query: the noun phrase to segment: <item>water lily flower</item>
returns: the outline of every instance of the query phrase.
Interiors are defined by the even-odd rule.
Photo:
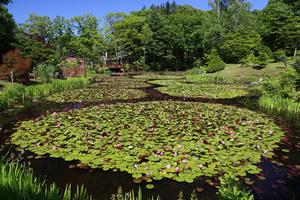
[[[166,168],[169,169],[171,168],[171,165],[167,165]]]
[[[180,168],[179,167],[175,167],[175,173],[179,174],[178,173],[180,172]]]
[[[182,146],[183,145],[178,145],[177,148],[181,148]]]
[[[175,158],[177,156],[177,152],[174,152],[173,155]]]
[[[134,164],[134,167],[137,168],[138,166],[138,164]]]
[[[189,161],[185,159],[181,161],[183,162],[181,163],[187,163]]]
[[[52,146],[52,150],[55,151],[59,148],[55,146]]]

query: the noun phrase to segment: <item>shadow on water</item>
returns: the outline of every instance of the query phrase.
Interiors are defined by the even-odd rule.
[[[67,162],[62,159],[43,157],[35,160],[30,152],[26,152],[22,155],[21,162],[28,163],[33,168],[34,174],[50,182],[55,182],[59,187],[63,188],[70,183],[75,186],[84,184],[90,194],[97,200],[103,200],[110,199],[112,193],[116,193],[120,185],[126,193],[132,189],[137,191],[140,186],[143,190],[144,197],[159,196],[163,199],[176,199],[180,191],[182,191],[186,200],[193,190],[204,191],[198,194],[200,200],[216,200],[216,188],[206,183],[207,178],[201,177],[196,180],[192,184],[184,183],[179,183],[175,181],[166,179],[158,182],[154,182],[155,188],[151,190],[146,189],[146,183],[138,184],[133,182],[130,174],[122,172],[116,172],[91,169],[84,167],[78,167],[76,161],[72,162]],[[286,131],[286,136],[282,141],[279,148],[275,150],[275,156],[271,159],[263,159],[258,165],[263,171],[258,175],[249,175],[248,177],[255,181],[253,185],[248,185],[253,191],[256,200],[296,200],[300,198],[300,120],[288,120],[270,115],[280,127]],[[252,105],[246,104],[243,102],[255,102],[255,98],[249,100],[249,97],[243,97],[232,99],[213,99],[182,97],[176,97],[161,93],[155,89],[159,85],[151,85],[153,86],[141,89],[148,95],[142,98],[125,100],[107,100],[95,102],[67,103],[55,103],[47,102],[39,103],[18,113],[9,114],[0,116],[0,144],[8,143],[8,145],[12,151],[18,154],[13,145],[9,144],[9,138],[12,133],[14,128],[22,121],[31,119],[55,112],[66,112],[70,110],[75,109],[103,104],[130,103],[156,101],[166,101],[170,100],[177,101],[194,102],[213,103],[241,107],[245,107],[257,111],[257,107]],[[286,149],[290,150],[287,153]]]

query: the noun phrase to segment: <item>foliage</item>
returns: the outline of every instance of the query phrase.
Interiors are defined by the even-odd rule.
[[[0,94],[0,111],[3,111],[10,108],[13,108],[18,105],[25,105],[29,104],[34,100],[43,98],[57,92],[79,88],[88,87],[89,83],[88,79],[82,78],[72,78],[74,79],[62,80],[53,80],[51,83],[43,84],[28,86],[27,87],[22,85],[14,85],[10,87],[5,88]]]
[[[260,51],[258,57],[256,57],[253,53],[249,54],[246,58],[243,58],[240,62],[242,66],[251,67],[255,69],[263,69],[269,62],[269,57],[266,52]]]
[[[207,63],[206,72],[208,73],[212,73],[217,72],[223,70],[226,66],[225,64],[219,56],[219,55],[215,54],[217,53],[212,51],[210,55],[209,54]]]
[[[140,187],[138,191],[137,194],[133,191],[133,190],[127,193],[124,193],[121,187],[120,186],[116,194],[111,195],[111,200],[142,200],[144,199],[142,195],[142,191]],[[147,200],[160,200],[160,198],[158,197],[154,198],[156,197],[152,197]]]
[[[260,47],[261,45],[262,47],[262,40],[259,34],[257,33],[250,34],[245,32],[237,32],[235,33],[228,33],[225,37],[223,42],[220,47],[220,49],[222,53],[222,57],[226,63],[238,63],[241,59],[254,52],[258,52]]]
[[[134,179],[149,181],[166,178],[173,179],[177,181],[190,183],[199,176],[213,176],[224,173],[234,176],[244,176],[248,173],[255,174],[260,170],[254,165],[259,162],[262,156],[269,157],[273,155],[272,151],[283,135],[283,131],[265,116],[245,109],[219,105],[198,103],[176,102],[153,102],[130,104],[122,104],[102,105],[69,111],[64,113],[55,113],[36,119],[23,122],[12,136],[12,142],[20,147],[31,151],[38,155],[43,155],[47,154],[53,157],[66,159],[66,161],[77,160],[93,168],[101,168],[105,170],[125,171],[131,174]]]
[[[69,91],[67,91],[56,93],[48,97],[47,100],[57,102],[82,102],[95,101],[112,100],[117,99],[121,100],[129,99],[140,98],[145,96],[145,93],[139,90],[123,88],[119,88],[108,86],[100,86],[96,88],[81,89],[75,90],[73,90],[71,94]]]
[[[1,59],[1,55],[9,50],[13,49],[13,44],[15,41],[14,35],[14,30],[16,27],[16,25],[12,15],[9,12],[8,14],[8,9],[1,4],[0,5],[0,22],[1,20],[0,27],[0,57]],[[5,4],[9,2],[7,1],[2,2]],[[1,60],[0,63],[1,65]]]
[[[174,80],[181,79],[185,78],[183,76],[173,75],[163,75],[155,73],[147,73],[149,74],[145,74],[133,76],[133,78],[142,79],[147,79],[145,80],[149,79],[147,80],[151,79],[160,80],[160,79],[165,80]]]
[[[297,74],[294,69],[288,68],[287,68],[285,72],[278,78],[268,78],[263,81],[261,85],[259,85],[257,89],[258,89],[259,94],[263,96],[280,96],[283,98],[294,98],[296,93],[295,87],[295,83],[297,78]]]
[[[31,63],[32,65],[31,59],[26,57],[24,58],[21,53],[22,52],[18,49],[14,50],[12,50],[5,53],[2,57],[3,65],[0,65],[0,79],[4,79],[9,80],[11,79],[11,72],[13,75],[13,80],[10,81],[27,82],[29,79],[29,72],[31,69]]]
[[[289,56],[292,54],[294,49],[299,45],[300,37],[300,28],[299,24],[300,20],[300,15],[296,13],[293,9],[294,7],[282,1],[270,1],[266,7],[263,12],[262,19],[265,25],[265,29],[263,35],[266,44],[274,51],[280,49],[286,49]]]
[[[288,59],[286,53],[286,51],[281,49],[276,51],[275,51],[273,55],[274,58],[276,62],[282,62],[286,63]]]
[[[68,68],[78,67],[79,65],[79,63],[77,59],[69,59],[62,61],[60,64],[61,67],[70,67]]]
[[[221,80],[219,81],[215,79],[216,84],[211,83],[209,84],[186,83],[184,83],[176,81],[168,81],[164,80],[160,81],[151,81],[151,83],[159,84],[160,85],[164,86],[164,87],[157,88],[160,92],[175,96],[193,97],[202,98],[226,99],[230,99],[233,98],[247,95],[248,93],[246,90],[246,88],[240,85],[227,85],[217,84],[221,82]]]
[[[19,163],[6,163],[1,157],[0,164],[0,186],[1,198],[6,199],[12,199],[35,200],[41,200],[39,199],[48,200],[92,200],[92,197],[89,196],[83,186],[81,187],[77,187],[77,189],[72,196],[71,186],[67,186],[63,192],[54,184],[46,185],[45,182],[38,179],[34,176],[32,170],[27,168]]]
[[[275,111],[282,114],[286,114],[288,116],[299,115],[300,111],[300,102],[298,101],[293,100],[295,99],[284,98],[280,96],[271,96],[273,97],[266,96],[262,96],[259,100],[259,106],[263,108],[270,111]]]
[[[293,65],[295,69],[298,73],[299,75],[300,73],[300,57],[297,57],[295,63]]]
[[[261,85],[256,88],[258,92],[261,96],[259,100],[259,105],[263,108],[270,110],[276,111],[281,113],[285,113],[289,115],[299,114],[300,110],[300,103],[299,92],[296,91],[296,82],[298,75],[294,69],[287,68],[285,72],[280,77],[275,79],[269,78],[263,81]]]
[[[54,79],[55,77],[56,67],[52,65],[40,64],[36,66],[33,70],[33,72],[35,76],[36,77],[40,80],[41,80],[42,83],[49,83],[53,77]]]
[[[228,178],[222,181],[221,180],[221,185],[218,190],[218,195],[220,200],[254,200],[254,198],[253,194],[250,193],[252,192],[241,185],[241,184],[236,182],[235,180],[229,179]]]

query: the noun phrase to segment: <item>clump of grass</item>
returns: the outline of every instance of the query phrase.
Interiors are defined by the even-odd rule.
[[[89,80],[85,78],[70,78],[72,79],[62,80],[54,80],[50,83],[36,85],[28,86],[27,87],[19,84],[8,87],[3,90],[0,94],[0,112],[10,108],[12,108],[17,105],[26,104],[30,104],[33,100],[43,98],[57,92],[74,89],[83,88],[87,87],[89,84]]]
[[[300,103],[295,101],[296,100],[280,97],[282,96],[271,96],[273,97],[266,96],[262,96],[259,100],[259,105],[264,109],[275,111],[281,113],[288,115],[299,115],[300,113]]]
[[[242,185],[236,182],[235,180],[226,178],[228,179],[221,180],[221,185],[218,190],[218,199],[221,200],[254,200],[254,197],[250,190],[247,189]]]
[[[143,200],[142,191],[140,187],[137,194],[132,190],[130,192],[126,193],[124,193],[121,187],[119,187],[117,192],[116,194],[112,194],[111,196],[111,200]],[[146,200],[160,200],[160,198],[158,197],[154,198],[156,197],[152,197]]]
[[[27,200],[72,200],[93,200],[87,193],[84,187],[77,187],[76,191],[72,194],[71,186],[67,186],[64,191],[60,191],[58,187],[54,184],[46,185],[44,181],[41,181],[33,176],[32,170],[27,168],[23,165],[16,162],[9,163],[0,158],[0,189],[1,199]]]

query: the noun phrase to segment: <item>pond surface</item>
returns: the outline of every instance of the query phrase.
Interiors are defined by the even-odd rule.
[[[35,174],[45,179],[50,182],[55,182],[58,186],[63,187],[70,183],[73,185],[84,184],[91,195],[96,199],[110,199],[111,194],[116,193],[120,185],[124,191],[128,191],[132,189],[137,190],[141,186],[145,197],[157,196],[158,194],[163,199],[176,199],[181,190],[187,200],[193,190],[203,191],[197,193],[200,200],[212,200],[217,199],[216,194],[216,189],[213,185],[216,181],[204,177],[196,179],[193,183],[179,183],[172,180],[164,179],[160,181],[154,182],[155,188],[151,190],[146,189],[146,183],[138,184],[134,183],[130,174],[126,173],[97,170],[92,170],[83,166],[77,167],[78,162],[67,162],[61,159],[44,157],[39,159],[34,159],[30,152],[25,152],[22,156],[22,162],[29,163],[33,169]],[[300,198],[300,122],[296,120],[284,120],[280,118],[275,118],[277,124],[287,132],[275,154],[272,159],[267,159],[263,158],[257,166],[263,170],[259,175],[250,175],[241,179],[247,183],[255,195],[255,199],[262,200],[296,200]],[[76,109],[93,105],[103,104],[128,103],[169,100],[213,103],[243,107],[241,103],[243,97],[229,100],[227,99],[206,99],[182,97],[175,97],[160,93],[155,89],[155,86],[142,89],[148,96],[130,100],[112,100],[84,103],[47,103],[39,104],[16,115],[0,117],[0,143],[3,144],[8,140],[14,128],[20,121],[33,119],[39,116],[56,112],[64,112],[72,109]],[[15,151],[14,146],[10,146],[12,151]]]

